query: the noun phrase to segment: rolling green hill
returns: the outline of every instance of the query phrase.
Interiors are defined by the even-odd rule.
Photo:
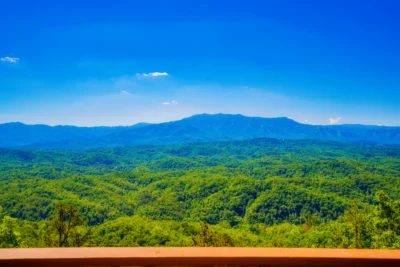
[[[50,221],[55,216],[54,212],[57,202],[75,206],[87,223],[80,231],[90,231],[90,237],[84,245],[102,246],[254,246],[323,247],[396,247],[400,246],[400,174],[400,150],[399,146],[339,143],[331,141],[313,140],[289,140],[261,138],[250,140],[156,146],[149,145],[81,150],[46,150],[0,149],[0,246],[55,246],[55,236]],[[80,245],[71,239],[69,246]],[[355,228],[364,231],[356,236]]]

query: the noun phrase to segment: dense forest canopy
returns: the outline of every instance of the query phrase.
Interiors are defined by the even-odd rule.
[[[256,246],[374,248],[400,248],[400,146],[391,145],[356,144],[317,140],[299,140],[260,138],[251,140],[182,144],[161,146],[147,145],[75,150],[0,149],[0,247],[99,246]]]

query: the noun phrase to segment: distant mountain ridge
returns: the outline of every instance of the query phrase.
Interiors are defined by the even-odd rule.
[[[285,117],[275,118],[248,117],[242,115],[220,114],[201,114],[175,121],[155,124],[141,123],[131,126],[105,127],[107,126],[95,127],[60,126],[36,125],[27,125],[20,123],[12,123],[0,124],[0,147],[7,148],[18,148],[69,149],[103,147],[131,145],[146,144],[158,145],[235,140],[242,140],[263,137],[293,139],[311,139],[330,140],[346,142],[386,144],[400,144],[400,127],[373,126],[363,125],[312,125],[302,124]]]

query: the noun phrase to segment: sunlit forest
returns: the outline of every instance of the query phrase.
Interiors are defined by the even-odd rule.
[[[250,140],[158,146],[141,146],[72,150],[44,150],[0,149],[0,248],[23,247],[132,246],[235,246],[258,247],[367,248],[400,248],[400,147],[393,145],[372,145],[341,143],[332,141],[293,140],[261,138]]]

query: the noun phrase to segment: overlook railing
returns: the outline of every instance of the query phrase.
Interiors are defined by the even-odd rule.
[[[365,266],[400,266],[400,250],[371,250],[317,249],[292,249],[270,248],[44,248],[42,249],[0,249],[0,266],[53,266],[57,267],[76,266],[189,266],[266,266]]]

